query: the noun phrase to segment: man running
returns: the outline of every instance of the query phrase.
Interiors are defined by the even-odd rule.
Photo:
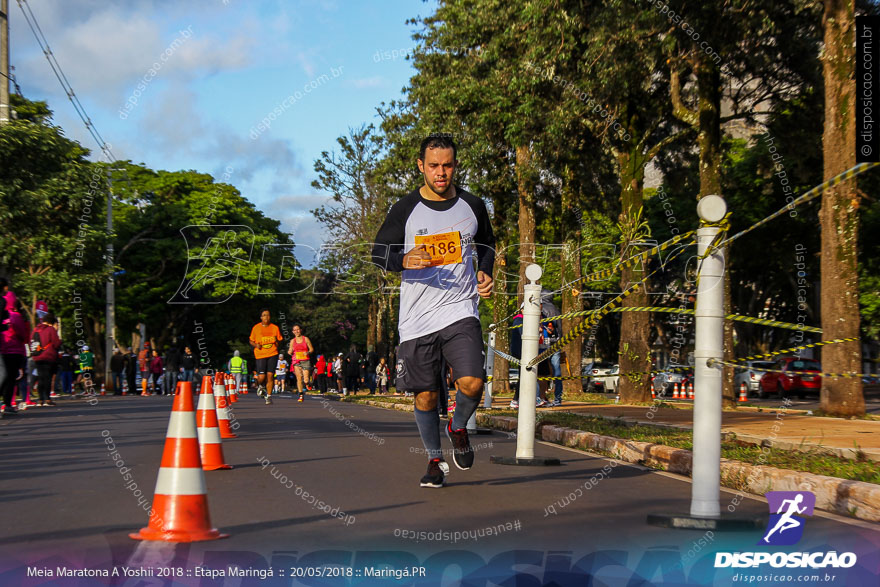
[[[254,350],[257,378],[257,392],[259,396],[264,397],[267,405],[272,404],[271,395],[274,384],[274,374],[277,366],[278,354],[277,343],[283,339],[278,327],[270,322],[270,313],[269,309],[262,309],[261,314],[261,321],[252,328],[249,341]]]
[[[450,365],[456,378],[456,411],[445,428],[454,448],[453,460],[458,469],[467,470],[474,464],[474,454],[469,442],[466,423],[476,409],[482,394],[484,374],[481,354],[483,343],[478,311],[479,297],[490,297],[493,286],[492,274],[495,241],[486,207],[482,200],[453,184],[457,163],[455,143],[446,135],[432,135],[422,141],[417,164],[426,184],[394,203],[378,233],[372,253],[374,263],[386,270],[402,272],[399,319],[400,344],[397,359],[397,387],[415,394],[415,416],[420,435],[429,457],[428,471],[419,484],[423,487],[439,488],[444,484],[448,466],[442,458],[437,406],[443,358]],[[477,268],[472,262],[476,254]]]
[[[297,381],[297,386],[299,394],[299,402],[304,402],[304,386],[310,386],[310,373],[311,369],[310,354],[314,352],[314,348],[309,338],[302,335],[301,327],[297,324],[292,327],[293,337],[289,346],[289,353],[292,357],[291,361]]]

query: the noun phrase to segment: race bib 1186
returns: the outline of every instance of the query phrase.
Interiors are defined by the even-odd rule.
[[[431,256],[431,261],[430,266],[437,266],[460,263],[462,262],[462,249],[460,231],[450,232],[431,235],[415,235],[415,246],[425,245],[425,249]]]

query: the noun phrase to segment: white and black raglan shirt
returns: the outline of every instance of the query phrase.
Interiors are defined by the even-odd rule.
[[[486,206],[481,199],[456,186],[456,197],[449,200],[438,201],[423,199],[418,190],[411,192],[394,204],[378,233],[372,252],[373,262],[385,270],[402,272],[399,319],[399,333],[401,342],[436,332],[455,322],[468,317],[479,317],[476,271],[481,270],[491,277],[495,255],[495,240]],[[417,235],[435,235],[459,231],[461,239],[461,262],[412,270],[403,270],[403,256],[414,248]],[[478,260],[475,271],[473,260],[474,256]]]

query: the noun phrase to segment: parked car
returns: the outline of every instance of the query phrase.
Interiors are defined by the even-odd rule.
[[[811,359],[802,359],[795,357],[785,357],[775,361],[773,369],[782,373],[767,372],[759,380],[758,398],[766,398],[769,393],[778,393],[780,397],[794,394],[801,398],[805,397],[807,391],[819,392],[821,388],[821,366],[819,362]]]
[[[748,369],[742,370],[737,372],[734,379],[735,391],[738,395],[742,383],[746,384],[748,395],[753,395],[758,392],[759,384],[762,377],[766,371],[761,369],[774,369],[775,362],[764,360],[747,361]]]
[[[689,381],[693,381],[693,367],[685,365],[674,364],[670,364],[662,372],[655,374],[653,385],[656,394],[671,397],[675,383],[678,383],[680,391]]]
[[[601,372],[593,376],[592,383],[596,392],[605,392],[614,393],[617,391],[619,383],[619,365],[615,365],[605,374],[601,373],[606,369],[597,369]]]
[[[611,363],[597,361],[589,363],[582,368],[582,385],[585,392],[600,393],[607,391],[607,383],[606,379],[617,365]],[[617,378],[615,375],[614,382],[615,391],[617,387]]]

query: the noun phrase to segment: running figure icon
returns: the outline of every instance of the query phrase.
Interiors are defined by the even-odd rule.
[[[804,522],[792,517],[795,513],[802,514],[808,509],[806,505],[802,508],[797,507],[803,502],[803,494],[798,493],[793,499],[787,499],[782,501],[776,513],[781,515],[776,524],[764,537],[763,542],[770,544],[769,537],[778,530],[780,534],[788,530],[801,526]],[[784,514],[782,511],[786,506],[788,504],[788,509]]]

